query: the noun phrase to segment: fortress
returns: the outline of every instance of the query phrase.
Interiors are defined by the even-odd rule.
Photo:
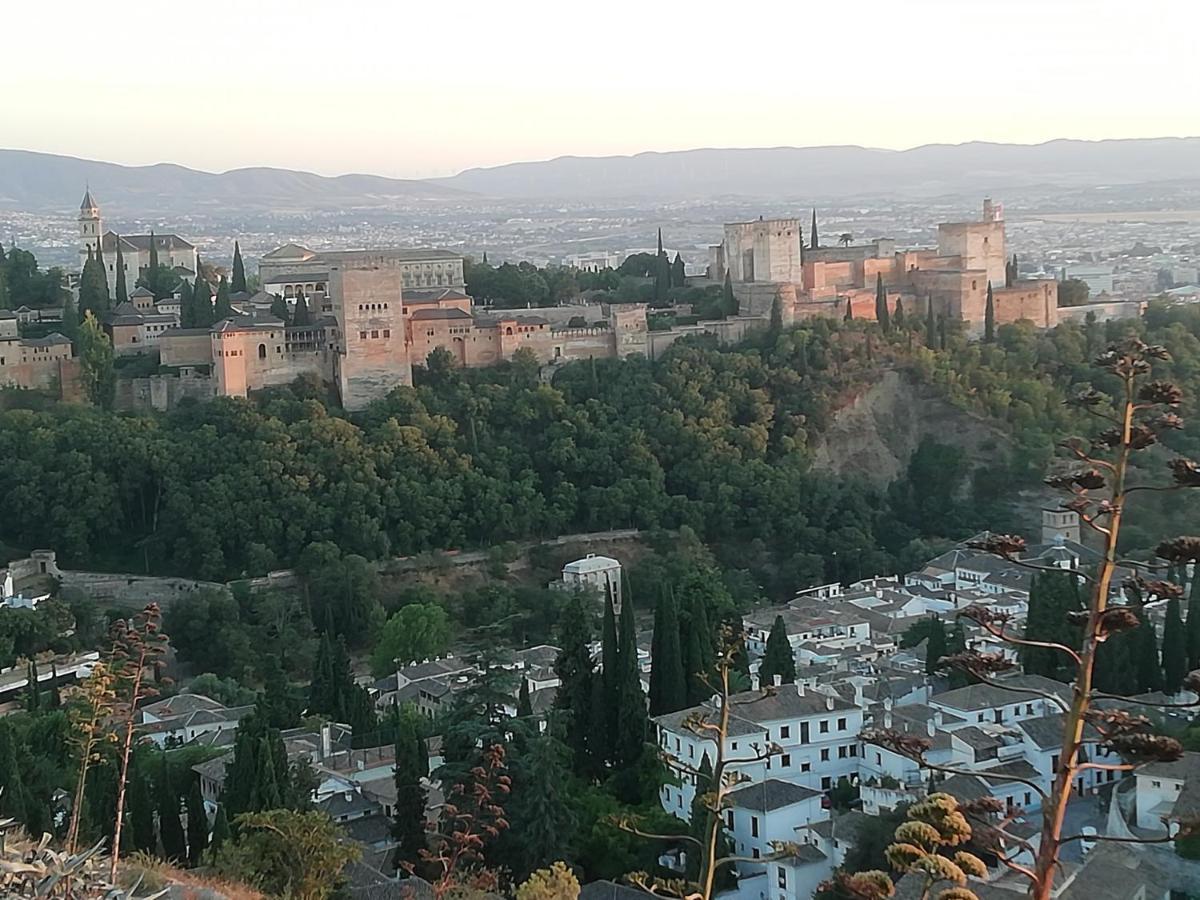
[[[724,225],[724,243],[710,248],[709,278],[719,281],[729,275],[741,316],[769,316],[778,301],[784,325],[813,316],[843,317],[849,311],[855,318],[874,319],[877,278],[882,279],[892,311],[900,300],[909,314],[925,315],[930,304],[935,315],[963,323],[971,335],[983,332],[988,284],[993,288],[995,319],[997,325],[1027,319],[1044,329],[1058,324],[1057,283],[1054,279],[1008,280],[1003,208],[989,199],[984,201],[981,221],[939,224],[936,249],[896,250],[895,242],[884,238],[867,244],[822,247],[817,237],[815,212],[809,246],[805,248],[799,219],[761,220]]]
[[[619,357],[648,352],[646,310],[640,305],[534,310],[478,310],[464,291],[463,257],[440,250],[386,249],[317,252],[290,243],[265,255],[260,268],[266,301],[251,298],[241,305],[254,313],[218,321],[211,329],[171,329],[158,340],[163,365],[182,368],[211,367],[214,393],[223,396],[246,396],[249,391],[289,382],[310,373],[337,385],[344,407],[358,410],[398,386],[412,384],[412,365],[422,365],[434,350],[445,350],[458,366],[481,367],[511,359],[518,350],[529,349],[542,365],[577,359]],[[269,305],[273,294],[291,300],[302,295],[315,316],[311,325],[289,326],[261,308]]]

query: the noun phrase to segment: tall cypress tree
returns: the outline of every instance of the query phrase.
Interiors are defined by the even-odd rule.
[[[149,854],[155,854],[157,846],[157,840],[155,826],[155,804],[151,793],[149,781],[144,771],[144,764],[142,760],[138,760],[133,767],[130,778],[127,818],[132,849]]]
[[[312,317],[302,290],[298,290],[295,300],[292,317],[292,325],[295,327],[306,327],[312,325]]]
[[[932,295],[928,295],[926,305],[925,343],[927,348],[933,348],[936,334],[936,322],[933,305]]]
[[[605,606],[602,623],[601,650],[602,679],[604,701],[603,708],[605,715],[605,735],[601,738],[605,743],[605,760],[611,760],[613,755],[613,745],[619,713],[618,682],[618,650],[617,627],[613,597],[611,587],[606,584]]]
[[[686,268],[678,250],[671,267],[671,282],[673,287],[681,288],[686,286]]]
[[[885,333],[889,333],[891,330],[890,312],[886,289],[882,281],[882,277],[881,273],[877,273],[876,304],[876,317],[882,329]]]
[[[941,659],[947,655],[948,646],[945,625],[939,617],[934,616],[932,622],[926,646],[926,653],[925,668],[926,674],[934,674],[937,670]]]
[[[938,329],[939,349],[944,352],[947,348],[947,334],[946,317],[943,315],[938,317]]]
[[[1162,662],[1164,673],[1163,688],[1166,693],[1173,695],[1178,693],[1188,672],[1187,659],[1187,639],[1180,611],[1180,600],[1172,596],[1167,603],[1162,644]]]
[[[286,325],[290,324],[291,314],[285,299],[279,295],[275,295],[271,305],[270,311],[272,315],[280,319]]]
[[[128,297],[127,280],[120,236],[115,236],[116,250],[115,264],[116,268],[115,289],[112,305],[115,307],[127,301]]]
[[[783,329],[782,302],[780,295],[777,293],[773,300],[770,315],[768,333],[772,339],[778,338]]]
[[[1187,610],[1186,626],[1188,671],[1200,668],[1200,577],[1194,575],[1191,582]]]
[[[197,275],[193,290],[193,296],[192,303],[194,324],[190,327],[208,328],[215,322],[211,288],[206,280]]]
[[[555,698],[555,708],[566,711],[570,718],[565,737],[573,755],[573,767],[577,774],[586,776],[596,771],[595,762],[592,756],[592,715],[593,683],[599,683],[590,651],[591,632],[582,609],[576,609],[564,617],[560,635],[560,652],[555,662],[554,670],[560,681]]]
[[[521,676],[516,709],[516,718],[527,719],[531,718],[533,714],[531,702],[529,683],[526,678]]]
[[[159,831],[165,857],[169,860],[182,861],[186,859],[186,841],[180,818],[180,797],[171,775],[170,768],[164,753],[157,785],[157,802],[159,817]]]
[[[690,617],[686,631],[685,661],[687,685],[687,702],[690,707],[709,699],[713,692],[710,684],[715,658],[711,628],[708,621],[706,604],[702,597],[696,595],[693,599]]]
[[[154,231],[152,229],[149,236],[150,247],[149,250],[149,263],[148,268],[149,278],[155,282],[154,286],[150,288],[156,292],[156,300],[160,299],[157,294],[158,286],[157,284],[159,263],[158,244]]]
[[[209,825],[199,779],[192,776],[185,803],[187,819],[186,833],[188,862],[193,867],[198,866],[209,843]]]
[[[81,273],[79,289],[79,304],[78,313],[81,321],[88,311],[98,318],[109,308],[107,283],[102,264],[94,258],[90,244],[87,249],[87,259]]]
[[[1137,688],[1139,693],[1159,691],[1164,687],[1163,677],[1156,631],[1147,611],[1142,606],[1137,613],[1141,623],[1135,631],[1137,638],[1134,656],[1137,674]]]
[[[218,850],[230,837],[230,829],[224,806],[222,803],[217,808],[213,824],[210,840],[210,847],[212,851]]]
[[[854,318],[851,298],[847,297],[844,315],[843,318],[845,322],[851,322]]]
[[[987,287],[984,328],[984,341],[992,344],[995,340],[995,313],[993,287],[989,279]]]
[[[722,294],[722,318],[737,314],[739,310],[738,304],[733,290],[730,270],[726,269]]]
[[[232,292],[243,293],[247,292],[247,284],[243,259],[240,250],[240,246],[239,242],[235,240],[235,247],[232,266]]]
[[[219,279],[214,312],[214,321],[221,321],[225,319],[230,318],[235,314],[230,301],[230,286],[223,276]]]
[[[687,705],[687,692],[680,638],[680,628],[675,600],[671,594],[664,592],[659,599],[655,616],[654,653],[652,657],[650,715],[658,715],[682,709]]]
[[[426,848],[426,817],[427,793],[421,779],[428,777],[428,756],[425,745],[411,717],[401,717],[396,729],[394,782],[396,790],[396,803],[394,809],[391,832],[398,843],[394,855],[395,867],[400,868],[405,862],[414,865],[420,861],[420,851]]]
[[[644,752],[647,730],[647,719],[645,698],[641,682],[636,641],[636,630],[632,598],[627,590],[623,595],[619,627],[620,631],[617,662],[618,668],[617,697],[618,716],[614,762],[618,767],[629,768],[636,764]]]
[[[41,697],[38,672],[35,660],[31,659],[28,664],[26,676],[27,680],[24,703],[26,711],[35,713],[41,708]]]
[[[902,298],[898,297],[895,308],[895,312],[893,318],[893,322],[897,328],[904,328],[906,323],[905,318],[905,314],[902,302]]]
[[[655,263],[654,282],[654,295],[656,303],[666,303],[667,293],[671,286],[671,269],[669,259],[663,248],[661,228],[658,229],[657,252]]]
[[[782,615],[777,615],[765,644],[764,654],[759,670],[760,685],[772,685],[775,676],[779,675],[783,684],[794,683],[796,674],[794,654],[787,634],[786,625]]]
[[[812,213],[812,219],[810,229],[810,249],[819,249],[819,243],[817,223],[817,215],[814,207]]]
[[[12,818],[22,823],[27,822],[27,804],[26,787],[20,771],[16,747],[16,741],[11,728],[6,722],[0,722],[0,799],[0,815]]]

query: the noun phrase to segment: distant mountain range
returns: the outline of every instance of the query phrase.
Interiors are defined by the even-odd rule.
[[[0,150],[0,207],[41,211],[72,209],[88,182],[105,208],[125,213],[163,210],[274,212],[404,206],[429,201],[469,201],[472,196],[515,199],[581,201],[701,199],[713,197],[832,198],[868,195],[980,194],[1042,185],[1069,188],[1200,179],[1200,137],[1095,141],[1058,140],[1036,145],[994,144],[929,145],[903,151],[844,146],[798,148],[706,149],[609,157],[569,157],[468,170],[446,179],[406,180],[359,174],[330,177],[278,168],[247,168],[212,174],[172,164],[133,167],[30,151]]]
[[[704,149],[610,157],[568,157],[469,170],[434,183],[471,192],[500,197],[559,198],[616,198],[629,197],[700,198],[708,196],[784,197],[846,197],[863,194],[906,194],[981,193],[1041,184],[1068,187],[1200,179],[1200,137],[1095,141],[1057,140],[1033,146],[976,142],[957,145],[928,145],[902,151],[863,148],[858,146],[788,147],[752,149]]]
[[[103,208],[127,213],[149,211],[302,210],[407,204],[415,201],[461,199],[463,193],[453,187],[426,182],[357,174],[329,177],[293,170],[261,167],[237,169],[221,173],[209,173],[173,164],[130,166],[37,152],[0,149],[0,206],[42,211],[67,210],[77,207],[86,184],[90,184]]]

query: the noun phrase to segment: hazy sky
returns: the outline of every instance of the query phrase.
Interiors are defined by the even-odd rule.
[[[753,0],[746,2],[471,0],[217,0],[107,4],[93,0],[6,0],[3,15],[6,84],[0,115],[0,146],[47,151],[133,164],[171,161],[211,170],[256,165],[421,177],[518,160],[702,147],[855,144],[896,148],[976,139],[1030,143],[1059,137],[1098,138],[1200,134],[1200,4],[1194,0]]]

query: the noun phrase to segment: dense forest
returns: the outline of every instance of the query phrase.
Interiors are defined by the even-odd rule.
[[[936,542],[997,521],[1014,485],[1035,483],[1045,469],[1057,437],[1081,428],[1062,400],[1072,384],[1088,378],[1087,361],[1108,339],[1136,327],[1167,346],[1176,357],[1164,373],[1195,397],[1200,379],[1200,311],[1155,307],[1143,322],[1061,327],[1045,334],[1020,325],[1000,328],[993,343],[972,343],[951,332],[926,343],[923,322],[902,320],[884,334],[875,324],[817,321],[788,331],[774,330],[737,349],[682,343],[662,360],[590,361],[567,365],[546,385],[530,357],[488,370],[457,371],[436,355],[416,374],[416,387],[399,389],[358,415],[337,410],[319,385],[301,383],[246,399],[184,405],[167,415],[125,415],[70,405],[48,405],[31,395],[8,391],[0,417],[0,493],[8,499],[0,540],[16,549],[53,545],[67,565],[142,569],[223,579],[296,563],[305,546],[321,541],[369,559],[587,530],[690,527],[722,556],[782,593],[822,578],[851,578],[916,565]],[[1014,437],[1014,450],[973,471],[955,448],[928,443],[920,448],[905,478],[888,490],[810,470],[813,442],[840,406],[889,367],[901,367],[957,404],[1001,421]],[[1154,523],[1150,533],[1185,530],[1189,509],[1163,509],[1176,522]],[[1177,434],[1178,449],[1195,454],[1196,430]],[[1149,543],[1149,536],[1130,528],[1131,548]]]

